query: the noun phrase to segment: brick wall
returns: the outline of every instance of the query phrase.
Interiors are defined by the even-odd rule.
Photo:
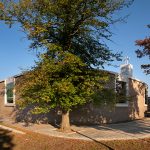
[[[131,97],[128,107],[124,106],[116,107],[110,107],[106,105],[100,106],[96,106],[92,103],[84,105],[85,106],[80,106],[77,108],[73,109],[70,114],[71,122],[77,124],[94,124],[109,123],[122,122],[130,120],[139,119],[144,117],[144,113],[147,109],[147,106],[144,105],[144,102],[145,84],[136,80],[130,79],[129,80],[129,93]],[[14,114],[14,107],[6,107],[4,104],[4,82],[0,82],[0,118],[3,117],[16,117],[18,121],[27,121],[32,122],[30,121],[36,122],[36,120],[43,122],[59,123],[61,119],[61,111],[60,111],[56,109],[47,114],[35,115],[30,115],[29,110],[33,107],[31,106],[27,107],[25,110],[21,111],[16,111]],[[115,88],[115,75],[111,75],[110,81],[107,85],[107,87]]]

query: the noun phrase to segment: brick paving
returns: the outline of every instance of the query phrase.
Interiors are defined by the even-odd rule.
[[[71,126],[73,132],[67,133],[63,133],[58,131],[58,129],[51,125],[47,124],[31,124],[28,126],[27,126],[23,123],[16,123],[12,122],[8,119],[9,120],[2,120],[3,122],[12,126],[13,126],[26,129],[27,130],[31,130],[31,131],[43,134],[50,136],[60,137],[67,138],[77,139],[92,140],[98,140],[96,141],[105,140],[112,140],[131,139],[150,138],[150,118],[145,118],[145,119],[134,121],[124,123],[112,124],[106,125],[82,126],[74,126],[76,125]]]

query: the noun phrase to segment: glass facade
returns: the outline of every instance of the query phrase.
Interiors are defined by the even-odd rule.
[[[127,90],[126,89],[126,82],[120,81],[116,81],[116,92],[118,96],[119,100],[118,99],[118,103],[126,103],[127,102],[126,99]]]
[[[14,96],[14,92],[13,94],[14,88],[14,82],[10,82],[12,83],[8,83],[6,87],[7,94],[6,92],[7,96],[7,103],[13,103],[14,101],[13,102]]]
[[[14,78],[10,78],[6,80],[5,81],[5,104],[8,105],[6,104],[10,105],[8,104],[14,104],[15,102],[15,98],[14,85],[15,85]]]

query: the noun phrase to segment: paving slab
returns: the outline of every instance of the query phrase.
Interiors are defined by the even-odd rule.
[[[55,127],[49,124],[31,124],[27,126],[23,123],[15,123],[7,120],[7,122],[5,119],[4,123],[9,124],[16,127],[22,128],[28,130],[46,135],[51,136],[66,138],[76,139],[93,140],[98,140],[96,141],[105,140],[120,140],[135,139],[150,138],[150,118],[144,118],[146,119],[139,120],[123,123],[111,124],[107,125],[103,125],[85,126],[78,126],[72,125],[71,127],[73,132],[67,133],[63,133],[58,131],[58,128]]]

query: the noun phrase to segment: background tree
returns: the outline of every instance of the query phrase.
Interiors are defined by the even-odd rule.
[[[74,106],[88,102],[96,97],[93,91],[96,92],[101,93],[103,84],[102,80],[102,76],[106,78],[102,72],[101,76],[93,67],[101,67],[106,63],[108,63],[116,59],[120,60],[120,54],[116,53],[116,54],[111,51],[104,42],[106,39],[109,40],[112,34],[109,29],[110,25],[121,19],[112,19],[113,14],[124,7],[130,5],[132,1],[130,0],[56,0],[23,0],[17,1],[9,0],[1,1],[0,10],[0,16],[3,21],[11,27],[14,23],[19,23],[22,30],[26,33],[28,40],[31,40],[30,48],[37,49],[42,48],[46,51],[45,56],[31,70],[24,74],[24,84],[20,84],[24,88],[22,95],[27,103],[27,104],[31,102],[37,104],[34,110],[38,112],[44,111],[39,106],[44,106],[45,113],[49,108],[60,107],[62,110],[62,122],[65,115],[68,116],[69,110]],[[67,129],[69,125],[68,121],[62,123],[62,129]]]
[[[146,38],[142,40],[138,40],[136,41],[136,45],[137,45],[143,48],[141,51],[140,49],[136,50],[137,57],[141,58],[145,56],[148,56],[149,60],[150,58],[150,37],[146,37]],[[141,65],[141,68],[145,70],[143,71],[147,74],[150,74],[150,64],[145,64]],[[150,25],[148,25],[148,28],[150,28]]]

